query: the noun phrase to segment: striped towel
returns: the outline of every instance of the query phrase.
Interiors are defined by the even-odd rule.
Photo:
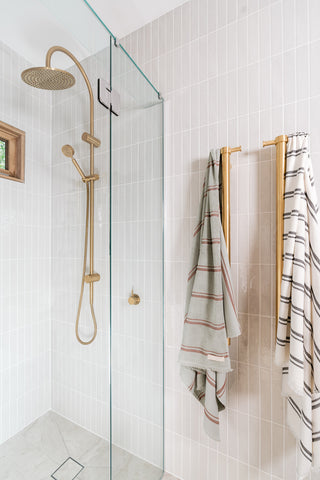
[[[184,325],[183,338],[179,356],[179,360],[181,367],[181,377],[186,386],[201,403],[204,407],[204,428],[208,435],[215,440],[220,440],[219,425],[219,412],[226,407],[226,372],[231,370],[227,337],[236,337],[241,333],[238,323],[232,286],[229,261],[220,218],[220,150],[210,152],[204,183],[198,221],[194,233],[192,256],[192,267],[188,276],[188,282]]]
[[[285,182],[284,229],[284,258],[275,358],[276,363],[282,367],[282,393],[287,399],[287,423],[298,442],[298,454],[297,475],[301,480],[309,474],[311,469],[319,470],[320,466],[320,325],[320,235],[317,198],[309,152],[309,135],[301,133],[288,137]]]

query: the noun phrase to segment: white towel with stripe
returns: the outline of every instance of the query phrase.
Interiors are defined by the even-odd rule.
[[[320,303],[320,235],[318,205],[309,150],[309,134],[300,133],[294,135],[290,135],[288,139],[286,161],[284,212],[284,258],[275,357],[276,363],[282,367],[282,393],[287,399],[287,423],[297,441],[298,447],[297,478],[305,479],[312,470],[320,470]]]
[[[231,271],[220,216],[220,197],[221,183],[220,150],[211,150],[204,181],[197,225],[194,232],[191,267],[188,277],[188,282],[183,337],[179,358],[181,367],[181,377],[189,391],[197,398],[204,408],[204,427],[207,434],[215,440],[220,440],[219,413],[226,405],[226,375],[231,369],[227,337],[237,337],[240,332],[231,279]]]

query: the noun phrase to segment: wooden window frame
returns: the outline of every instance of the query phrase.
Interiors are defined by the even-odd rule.
[[[7,142],[8,153],[7,154],[7,169],[0,169],[0,178],[3,178],[19,182],[24,183],[25,177],[25,132],[15,127],[0,121],[0,138]]]

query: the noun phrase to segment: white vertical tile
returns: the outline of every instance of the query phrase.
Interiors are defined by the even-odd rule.
[[[275,242],[274,237],[275,186],[274,150],[261,148],[261,142],[285,132],[311,129],[313,153],[320,151],[318,129],[319,103],[318,58],[319,20],[320,12],[317,1],[259,0],[221,1],[193,0],[173,11],[174,27],[173,51],[163,52],[168,58],[167,70],[168,93],[159,85],[165,97],[170,92],[174,123],[166,129],[168,137],[177,147],[168,149],[167,210],[172,220],[167,225],[168,244],[166,305],[167,311],[182,312],[184,287],[180,288],[179,300],[175,286],[181,274],[180,263],[188,263],[190,239],[179,252],[171,243],[181,245],[183,217],[188,220],[191,231],[197,214],[202,177],[209,149],[229,144],[242,144],[243,150],[232,162],[232,267],[243,334],[232,351],[236,360],[234,370],[229,376],[228,399],[228,437],[229,449],[225,455],[215,450],[218,445],[208,439],[207,478],[268,479],[294,475],[294,443],[288,432],[283,448],[276,443],[274,431],[284,425],[283,404],[279,374],[273,373],[272,364]],[[166,430],[172,442],[166,447],[167,469],[184,480],[188,480],[192,475],[190,463],[190,445],[204,438],[201,408],[190,411],[192,400],[180,384],[174,351],[179,348],[179,338],[169,329],[168,371],[167,386],[171,386],[168,406],[170,418]],[[181,208],[184,188],[188,188],[188,211]],[[175,462],[175,442],[179,442],[179,462]],[[182,328],[182,317],[174,322]],[[172,414],[180,408],[183,416]],[[274,458],[278,447],[282,455]],[[179,48],[182,42],[184,46],[180,56]],[[200,462],[197,453],[193,461]],[[166,321],[171,322],[171,314]]]
[[[0,83],[1,120],[26,131],[26,152],[25,159],[26,175],[24,184],[18,184],[1,179],[0,197],[2,207],[0,215],[1,244],[0,261],[1,270],[0,277],[1,290],[0,295],[1,312],[0,317],[0,341],[1,345],[0,366],[0,442],[4,441],[15,434],[50,408],[51,404],[50,393],[50,364],[47,360],[50,350],[50,283],[50,238],[49,233],[51,196],[50,141],[46,144],[47,158],[43,158],[43,138],[48,139],[51,125],[51,94],[47,92],[43,95],[25,86],[20,79],[20,71],[30,65],[18,54],[0,41],[0,56],[2,63]],[[49,248],[43,248],[43,244],[49,244]],[[44,101],[46,108],[41,107]]]

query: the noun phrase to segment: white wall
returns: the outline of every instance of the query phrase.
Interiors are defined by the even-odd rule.
[[[50,346],[50,290],[51,204],[50,200],[51,188],[51,139],[50,135],[51,121],[51,94],[26,86],[20,79],[21,71],[29,66],[27,62],[0,41],[0,120],[24,130],[26,134],[25,183],[19,183],[0,178],[0,443],[6,440],[49,409],[51,404]]]
[[[199,479],[270,480],[295,478],[295,442],[285,426],[284,407],[280,391],[280,373],[273,365],[274,336],[275,244],[275,152],[273,148],[262,149],[262,142],[283,133],[308,130],[311,134],[313,163],[320,186],[319,151],[320,72],[319,65],[320,43],[320,3],[316,0],[192,0],[125,38],[123,44],[164,96],[168,113],[166,123],[166,408],[166,469],[183,480]],[[227,145],[236,146],[242,144],[242,154],[232,156],[231,184],[232,240],[232,271],[243,335],[231,345],[234,372],[229,376],[228,407],[221,415],[222,440],[219,444],[209,440],[202,428],[202,410],[194,398],[185,390],[179,377],[177,361],[183,323],[184,304],[192,228],[195,224],[201,186],[209,150]]]

